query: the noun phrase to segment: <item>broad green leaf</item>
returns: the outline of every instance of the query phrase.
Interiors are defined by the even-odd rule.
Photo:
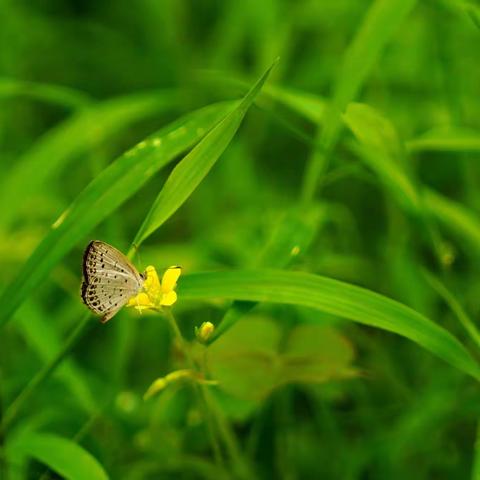
[[[413,139],[407,142],[407,147],[411,152],[434,151],[461,152],[480,152],[480,132],[470,129],[455,127],[444,128],[432,130],[419,137]]]
[[[334,379],[352,375],[353,371],[349,366],[354,357],[351,345],[331,327],[309,324],[301,324],[283,334],[278,323],[266,318],[249,317],[236,324],[214,344],[209,346],[207,352],[208,365],[213,379],[219,382],[219,388],[232,395],[246,400],[262,400],[274,389],[288,383],[319,383]]]
[[[137,246],[156,230],[185,202],[205,177],[227,147],[238,129],[244,117],[266,80],[271,70],[277,62],[275,61],[260,78],[241,101],[236,104],[235,108],[218,123],[173,170],[159,194],[138,232],[133,243]]]
[[[168,108],[177,103],[177,96],[171,91],[160,91],[151,93],[135,95],[113,99],[91,107],[83,109],[46,133],[16,161],[14,165],[0,181],[0,204],[4,206],[0,211],[0,226],[3,228],[13,221],[25,203],[43,188],[47,187],[50,180],[59,170],[64,168],[76,157],[93,149],[125,127],[149,115]]]
[[[313,308],[366,325],[389,331],[408,338],[462,371],[480,380],[480,367],[461,343],[449,332],[414,310],[400,303],[371,291],[343,282],[307,273],[270,270],[242,270],[234,271],[187,275],[180,281],[178,289],[179,300],[223,298],[228,299],[291,304]]]
[[[52,434],[32,432],[28,432],[21,435],[16,439],[14,444],[9,446],[9,449],[30,457],[44,464],[57,473],[63,478],[70,480],[108,480],[109,477],[99,462],[88,452],[80,446],[71,440]]]
[[[325,325],[305,324],[299,324],[289,333],[284,350],[281,355],[282,365],[280,382],[285,383],[320,383],[336,378],[348,377],[354,375],[354,370],[350,365],[354,357],[354,352],[351,344],[333,328]]]
[[[278,360],[278,346],[281,339],[281,332],[279,328],[274,322],[260,318],[248,318],[236,324],[216,342],[208,347],[208,365],[213,379],[219,382],[219,387],[226,392],[234,396],[241,398],[258,400],[263,398],[271,392],[278,382],[280,364]]]
[[[58,261],[83,237],[149,180],[156,172],[182,152],[191,147],[233,107],[231,103],[222,103],[209,106],[189,114],[152,135],[121,156],[92,181],[52,226],[50,231],[32,254],[13,281],[2,293],[0,300],[2,307],[0,314],[0,326],[4,324],[23,301],[45,278]]]

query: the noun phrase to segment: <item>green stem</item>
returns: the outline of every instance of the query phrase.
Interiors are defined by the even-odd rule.
[[[205,396],[204,391],[206,387],[195,383],[194,387],[199,397],[202,401],[207,427],[216,464],[223,467],[224,462],[217,436],[215,432],[214,423],[211,412],[205,400]],[[164,313],[185,357],[190,368],[194,371],[196,370],[195,363],[189,349],[189,347],[181,332],[170,308],[165,308]]]
[[[20,393],[13,401],[6,410],[0,425],[0,433],[4,432],[12,423],[25,403],[31,396],[49,377],[68,354],[73,347],[80,339],[85,332],[89,323],[90,313],[86,313],[79,323],[75,327],[69,335],[60,351],[34,376]]]
[[[329,159],[326,151],[318,145],[313,147],[313,151],[305,170],[302,184],[301,197],[302,203],[305,205],[309,205],[313,202],[316,193],[320,186],[320,180],[328,168]]]
[[[477,428],[476,437],[474,445],[474,455],[472,471],[471,480],[480,480],[480,418],[477,424]]]
[[[439,279],[426,270],[423,270],[423,274],[429,284],[443,299],[457,318],[478,348],[480,349],[480,332],[476,326],[457,299]]]
[[[219,448],[216,438],[214,425],[216,425],[223,442],[239,476],[242,478],[251,480],[254,477],[251,470],[242,455],[239,446],[232,429],[227,420],[217,405],[207,386],[199,384],[196,387],[205,409],[205,414],[209,428],[217,446],[213,449]],[[187,344],[170,309],[165,309],[165,314],[174,333],[182,349],[191,369],[196,369],[195,363],[191,355]]]

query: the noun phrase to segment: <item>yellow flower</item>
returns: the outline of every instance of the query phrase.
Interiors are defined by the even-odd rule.
[[[143,284],[143,291],[133,297],[128,301],[127,306],[133,307],[140,312],[147,309],[157,309],[163,306],[172,306],[177,300],[177,295],[175,291],[176,284],[182,269],[178,266],[173,266],[168,268],[163,275],[161,283],[154,266],[148,266],[145,271],[145,280]]]

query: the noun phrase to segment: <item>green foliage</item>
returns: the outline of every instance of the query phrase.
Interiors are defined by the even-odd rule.
[[[271,320],[253,317],[237,324],[208,349],[207,360],[212,376],[218,380],[221,390],[239,398],[258,401],[263,400],[275,389],[290,383],[301,383],[314,384],[354,375],[354,370],[349,366],[353,358],[352,346],[333,329],[327,326],[303,324],[295,327],[283,339],[280,326]]]
[[[93,2],[15,2],[1,1],[0,32],[0,478],[4,480],[54,479],[290,479],[313,478],[370,479],[480,478],[479,424],[480,336],[478,327],[480,238],[479,7],[474,1],[417,2],[413,0],[190,2],[184,0]],[[141,312],[124,308],[104,326],[80,302],[82,250],[95,237],[124,251],[140,271],[153,264],[160,274],[170,265],[182,265],[173,309]]]
[[[71,480],[106,480],[109,478],[100,464],[89,453],[74,442],[56,435],[43,433],[31,433],[24,433],[14,440],[13,445],[9,445],[13,455],[21,455],[34,458],[52,469],[66,479]]]
[[[446,331],[410,308],[370,291],[334,280],[300,272],[287,272],[272,270],[257,270],[249,271],[238,270],[231,272],[196,274],[184,278],[180,287],[179,294],[188,299],[216,297],[264,302],[277,302],[315,308],[330,314],[356,321],[363,324],[387,330],[404,336],[416,342],[475,378],[480,379],[480,367],[470,356],[461,344]]]

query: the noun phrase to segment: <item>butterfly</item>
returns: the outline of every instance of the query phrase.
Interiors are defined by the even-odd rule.
[[[175,291],[176,283],[181,273],[181,268],[177,266],[169,267],[163,275],[161,283],[154,267],[149,265],[142,275],[123,253],[107,243],[98,240],[94,240],[88,244],[83,257],[83,280],[81,290],[81,295],[84,302],[93,312],[102,316],[101,321],[104,323],[111,319],[123,306],[133,307],[140,312],[147,309],[159,309],[172,306],[177,300],[177,295]]]
[[[89,242],[83,256],[83,280],[81,288],[81,296],[83,301],[95,314],[102,315],[101,322],[104,323],[111,319],[129,300],[141,291],[145,280],[145,275],[141,274],[123,253],[107,243],[97,240]]]

